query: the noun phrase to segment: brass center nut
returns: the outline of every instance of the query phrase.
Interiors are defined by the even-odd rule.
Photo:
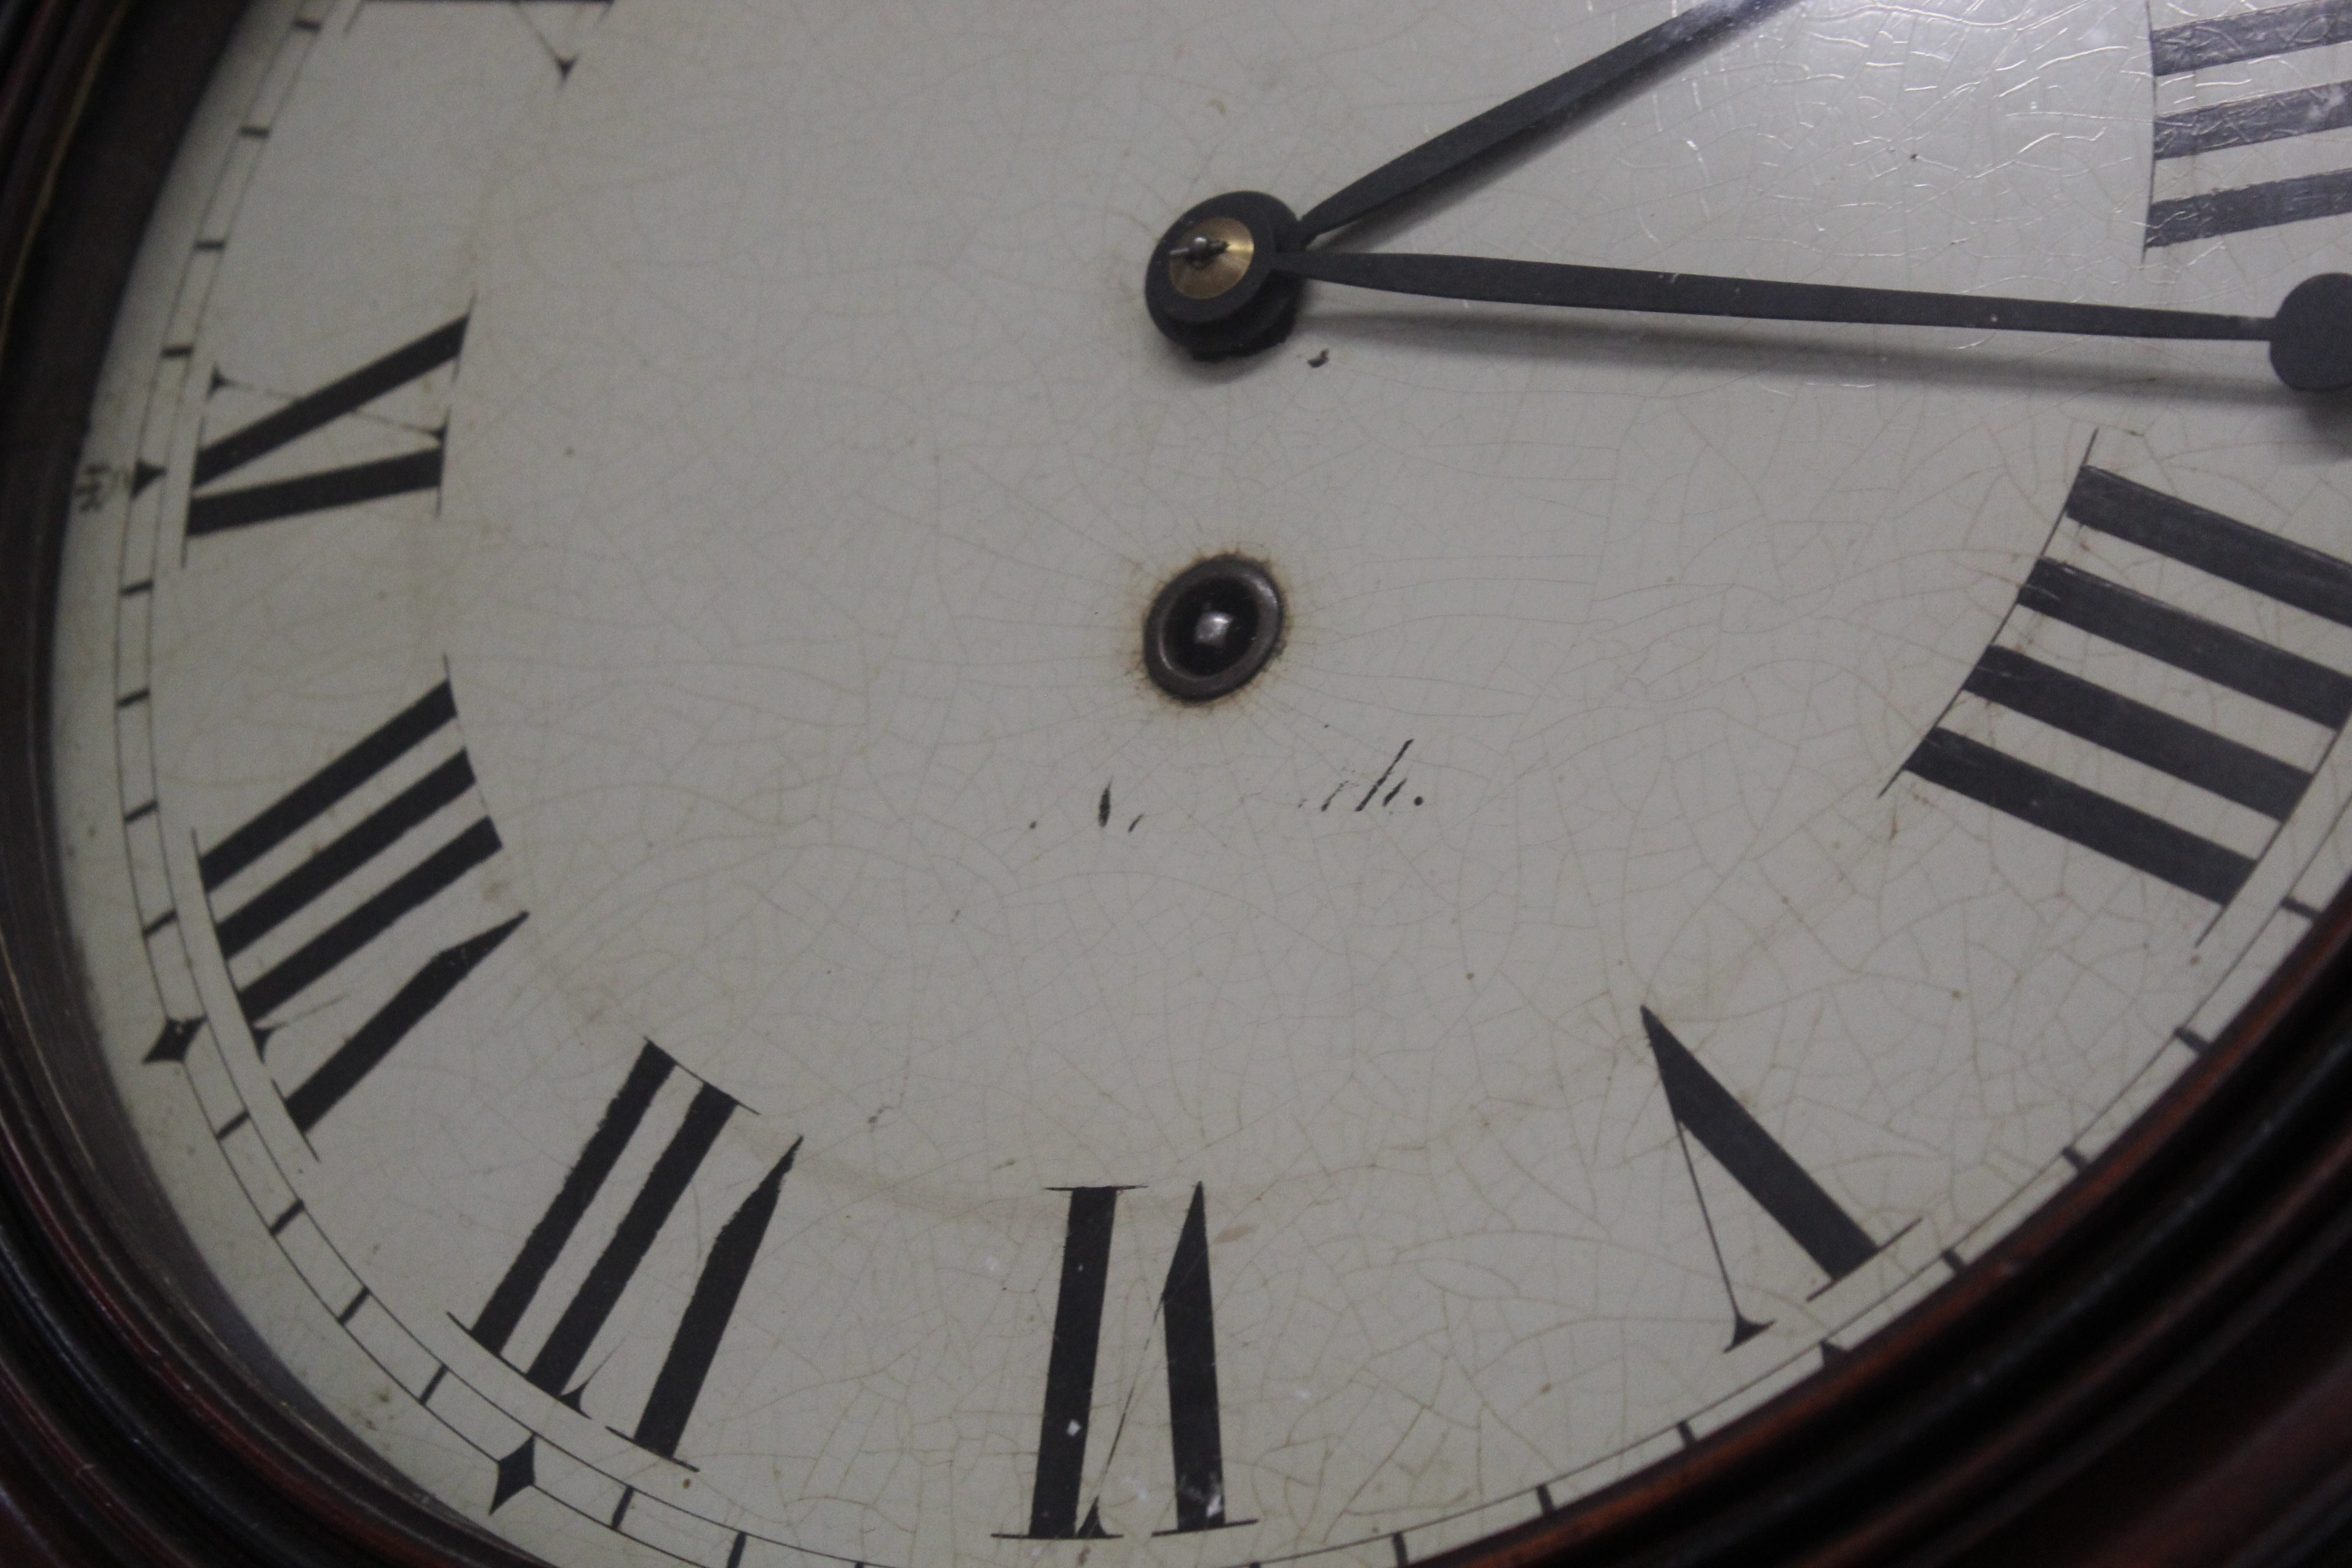
[[[1192,300],[1211,300],[1228,292],[1246,276],[1255,255],[1255,240],[1248,226],[1234,217],[1212,216],[1185,230],[1167,253],[1168,274],[1171,285],[1183,297]]]

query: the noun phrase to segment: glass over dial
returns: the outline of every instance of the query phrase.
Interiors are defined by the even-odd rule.
[[[1707,1439],[1963,1276],[2211,1048],[2352,871],[2352,542],[2339,387],[2351,378],[2352,146],[2339,6],[1997,5],[1305,3],[260,0],[243,25],[167,184],[111,348],[65,553],[53,727],[75,935],[114,1081],[163,1192],[259,1341],[360,1438],[460,1516],[556,1564],[1412,1563],[1554,1511]]]

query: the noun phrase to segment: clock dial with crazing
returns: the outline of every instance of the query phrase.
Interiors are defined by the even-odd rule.
[[[64,550],[51,721],[72,928],[112,1081],[171,1205],[259,1342],[362,1444],[469,1524],[555,1564],[1408,1564],[1546,1517],[1708,1441],[1959,1280],[2215,1047],[2352,872],[2352,425],[2290,367],[2335,354],[2335,273],[2352,270],[2341,5],[1642,5],[869,4],[812,0],[262,0],[244,20],[173,169],[114,334]],[[1389,160],[1548,79],[1575,88],[1431,182],[1316,205]],[[2189,336],[2063,313],[2022,331],[2005,300],[2252,323]],[[1841,289],[1937,299],[1932,322]]]

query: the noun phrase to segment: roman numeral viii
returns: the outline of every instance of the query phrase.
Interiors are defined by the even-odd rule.
[[[1988,649],[1965,681],[1964,691],[2281,823],[2292,814],[2311,780],[2306,769],[2015,650],[1997,646]],[[2352,717],[2352,678],[2315,661],[2068,563],[2037,561],[2018,596],[2019,606],[2336,732]],[[1932,730],[1903,766],[1908,773],[2219,904],[2231,900],[2252,873],[2256,858],[1951,730]],[[2303,612],[2352,628],[2352,564],[2087,465],[2080,471],[2064,507],[2068,520]]]
[[[184,533],[191,539],[287,518],[413,492],[438,489],[443,471],[446,426],[426,433],[429,444],[417,450],[227,488],[217,483],[296,441],[355,413],[370,403],[456,362],[463,346],[467,319],[461,317],[243,426],[201,445],[195,458]]]
[[[1738,1347],[1771,1325],[1748,1319],[1741,1310],[1688,1146],[1694,1139],[1833,1283],[1863,1267],[1881,1247],[1647,1007],[1642,1009],[1641,1017],[1732,1310],[1734,1332],[1727,1349]]]
[[[1071,1188],[1028,1528],[1013,1538],[1053,1540],[1111,1538],[1100,1521],[1098,1497],[1079,1515],[1118,1195],[1129,1187]],[[1256,1522],[1227,1518],[1214,1350],[1213,1315],[1203,1187],[1196,1184],[1160,1293],[1159,1315],[1163,1328],[1177,1523],[1155,1534],[1190,1533]]]
[[[2154,122],[2153,154],[2158,164],[2352,126],[2352,82],[2336,82],[2236,99],[2162,116]],[[2273,58],[2352,40],[2352,0],[2303,0],[2294,4],[2158,29],[2151,37],[2153,68],[2159,79],[2253,59]],[[2352,169],[2324,169],[2150,202],[2145,241],[2152,248],[2352,211]]]
[[[575,1290],[521,1372],[530,1383],[579,1410],[585,1385],[572,1384],[582,1363],[740,1103],[709,1084],[697,1084],[677,1124]],[[796,1140],[716,1232],[634,1428],[625,1436],[646,1449],[673,1458],[765,1236],[800,1144]],[[647,1042],[538,1223],[467,1332],[501,1360],[532,1302],[677,1068],[667,1053]]]
[[[498,852],[501,843],[488,816],[477,816],[421,857],[411,848],[414,832],[458,806],[473,789],[474,773],[456,734],[457,710],[446,680],[199,855],[198,867],[216,938],[257,1048],[267,1055],[277,1011],[384,938],[396,925]],[[519,913],[431,954],[394,993],[283,1098],[295,1125],[307,1134],[523,922]],[[396,787],[381,782],[397,771],[410,781]]]

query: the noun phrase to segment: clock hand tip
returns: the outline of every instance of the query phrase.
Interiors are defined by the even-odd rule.
[[[1298,219],[1285,204],[1259,192],[1235,192],[1211,198],[1189,210],[1158,239],[1148,260],[1145,282],[1146,308],[1160,331],[1200,360],[1215,361],[1256,353],[1286,338],[1295,321],[1302,279],[1271,268],[1270,258],[1298,245]]]
[[[2352,274],[2328,273],[2309,278],[2288,293],[2270,324],[2270,354],[2273,370],[2284,384],[2302,392],[2334,392],[2352,389]]]

